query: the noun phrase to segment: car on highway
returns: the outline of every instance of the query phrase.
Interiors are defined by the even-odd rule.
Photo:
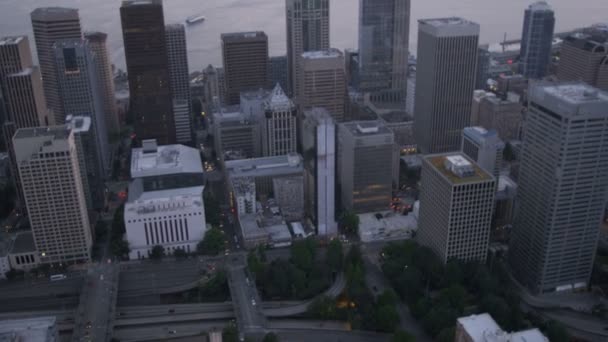
[[[175,311],[175,309],[170,309],[169,308],[168,313],[174,313]]]
[[[85,329],[90,329],[92,326],[92,322],[90,321],[88,321],[85,326],[87,328]]]
[[[251,302],[254,307],[256,304],[256,303],[255,299],[252,299]]]
[[[169,330],[168,333],[171,334],[175,334],[178,332],[175,330]]]

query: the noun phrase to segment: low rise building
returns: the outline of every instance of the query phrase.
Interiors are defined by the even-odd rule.
[[[142,148],[137,148],[132,150],[131,171],[132,181],[129,187],[129,198],[125,205],[124,218],[127,239],[130,247],[129,259],[138,259],[147,257],[155,245],[162,245],[169,254],[178,249],[182,249],[187,252],[194,252],[197,244],[204,236],[206,228],[203,197],[204,177],[199,150],[182,145],[157,146],[155,140],[145,140]]]
[[[33,236],[31,232],[22,232],[16,234],[12,246],[8,255],[11,268],[17,270],[28,271],[37,267],[40,263],[40,257],[36,249]]]
[[[507,342],[550,342],[537,328],[516,332],[506,332],[499,326],[489,314],[484,313],[481,314],[458,318],[456,326],[455,342],[492,342],[496,341]]]
[[[404,215],[390,211],[362,214],[358,215],[359,219],[359,228],[358,233],[359,237],[362,242],[382,241],[410,238],[417,228],[417,217],[412,213]]]
[[[51,316],[47,317],[39,317],[0,321],[0,341],[13,342],[25,341],[30,342],[54,342],[59,340],[56,318]]]

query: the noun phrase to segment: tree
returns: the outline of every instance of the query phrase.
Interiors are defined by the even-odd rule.
[[[225,342],[238,342],[239,338],[238,334],[238,330],[234,324],[230,324],[230,325],[224,328],[222,332],[222,340]]]
[[[303,270],[308,273],[312,270],[314,262],[314,257],[313,253],[309,247],[306,240],[301,240],[293,243],[291,249],[291,259],[295,266]]]
[[[259,259],[257,255],[254,250],[251,250],[248,254],[247,261],[249,269],[253,275],[257,278],[263,276],[264,266],[264,265]]]
[[[225,246],[224,239],[224,235],[222,231],[217,228],[210,228],[205,234],[203,240],[198,243],[197,248],[197,252],[202,255],[217,255],[223,250]]]
[[[124,257],[124,256],[129,254],[130,250],[128,241],[121,239],[117,239],[119,240],[114,240],[112,241],[110,246],[112,254],[118,257]]]
[[[436,341],[441,342],[453,342],[454,340],[455,332],[455,328],[453,327],[449,327],[442,329],[436,338]]]
[[[386,332],[390,332],[394,331],[396,327],[400,320],[399,315],[393,303],[392,304],[388,304],[377,307],[373,316],[376,320],[376,329],[380,331]]]
[[[396,330],[391,339],[391,342],[415,342],[415,338],[412,335],[405,331],[401,330]]]
[[[266,334],[262,342],[279,342],[279,338],[278,337],[275,333],[271,332],[267,334]]]
[[[206,192],[204,194],[204,199],[205,215],[206,223],[208,223],[215,227],[219,226],[220,222],[221,222],[220,217],[221,209],[217,200],[210,193]]]
[[[564,326],[560,323],[556,321],[550,320],[552,321],[547,322],[545,332],[548,339],[552,342],[566,342],[570,341],[570,337],[567,331]]]
[[[326,263],[329,267],[332,272],[338,272],[342,270],[343,260],[344,256],[343,255],[343,248],[342,244],[339,239],[333,239],[329,244],[327,251],[326,258]]]
[[[159,245],[155,245],[152,249],[150,254],[150,258],[155,260],[159,260],[163,258],[165,255],[165,250],[163,246]]]
[[[174,254],[173,252],[174,257],[178,259],[182,259],[186,258],[188,254],[187,253],[183,248],[177,248],[176,250],[175,248]]]
[[[107,232],[107,226],[105,222],[101,220],[98,220],[95,226],[95,234],[96,240],[102,239],[106,234]]]
[[[359,218],[355,213],[350,211],[345,211],[347,212],[343,212],[339,220],[339,225],[342,232],[352,234],[357,234],[359,227],[360,221],[359,223]]]

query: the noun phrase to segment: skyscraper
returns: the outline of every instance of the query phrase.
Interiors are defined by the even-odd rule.
[[[100,81],[103,93],[104,111],[107,131],[113,133],[120,133],[120,127],[116,105],[114,81],[110,62],[107,50],[107,34],[100,32],[85,32],[83,37],[88,41],[88,45],[93,52],[97,61],[96,65],[97,69],[97,73]]]
[[[488,249],[495,193],[495,178],[472,161],[460,153],[440,154],[424,156],[421,176],[422,182],[420,192],[420,206],[417,237],[420,243],[432,249],[444,264],[452,259],[485,262]]]
[[[330,9],[329,0],[286,0],[287,51],[289,78],[292,94],[298,94],[299,60],[303,52],[322,50],[330,48],[329,31],[329,13]]]
[[[278,83],[264,105],[265,109],[265,117],[262,125],[263,149],[264,156],[278,156],[296,152],[297,148],[297,114],[296,107],[283,91]]]
[[[14,147],[18,169],[23,185],[24,196],[36,248],[43,263],[58,263],[89,260],[92,243],[91,231],[82,182],[78,157],[73,134],[67,126],[54,126],[50,127],[26,128],[18,130],[13,138]]]
[[[463,129],[462,141],[462,145],[461,149],[463,153],[488,173],[492,175],[498,180],[502,163],[502,156],[505,145],[503,141],[499,138],[498,133],[494,130],[488,130],[482,127],[467,127]]]
[[[300,72],[298,92],[296,95],[298,105],[304,110],[311,109],[315,107],[325,108],[335,120],[339,122],[344,120],[345,115],[346,87],[346,80],[344,58],[342,52],[334,48],[320,51],[312,51],[303,53],[299,61],[300,65],[299,72]]]
[[[550,6],[544,1],[539,1],[530,5],[525,11],[522,33],[519,68],[519,72],[529,79],[539,79],[545,76],[550,59],[555,21],[554,13]]]
[[[335,236],[337,232],[337,225],[335,219],[335,194],[336,160],[336,126],[334,121],[327,111],[321,108],[315,108],[305,112],[302,132],[302,145],[304,161],[305,210],[307,215],[315,225],[317,234],[321,236]]]
[[[291,84],[289,82],[288,76],[289,72],[288,70],[287,55],[277,56],[270,57],[269,62],[269,81],[271,85],[280,84],[282,89],[284,90],[286,94],[291,94],[290,88]]]
[[[229,105],[235,105],[239,103],[240,93],[246,91],[250,91],[268,87],[268,68],[269,64],[268,49],[268,36],[263,32],[260,31],[256,32],[245,32],[221,34],[222,44],[223,60],[225,75],[226,97],[225,102]]]
[[[6,110],[6,117],[2,127],[4,139],[4,143],[9,154],[11,170],[17,196],[17,210],[24,210],[22,186],[17,168],[12,138],[18,128],[44,126],[54,122],[54,118],[49,116],[49,112],[46,104],[40,71],[37,66],[33,66],[30,47],[27,36],[17,36],[15,37],[7,37],[0,39],[0,93],[2,93],[3,105]]]
[[[608,41],[605,37],[588,35],[579,33],[566,37],[563,41],[560,52],[560,59],[557,72],[557,76],[560,81],[582,81],[592,86],[599,87],[598,80],[600,76],[600,69],[603,60],[608,59]],[[601,90],[608,90],[608,86],[606,88]]]
[[[608,94],[583,83],[542,83],[531,86],[529,93],[529,106],[524,126],[523,145],[521,150],[516,213],[509,249],[511,267],[517,279],[533,293],[543,293],[586,288],[591,274],[608,187],[608,109]]]
[[[134,119],[137,140],[155,139],[162,145],[175,143],[176,137],[171,90],[170,86],[168,61],[166,45],[162,0],[149,0],[145,1],[133,0],[124,0],[120,9],[127,70],[129,79],[130,101],[130,109]]]
[[[358,213],[364,213],[385,210],[389,208],[392,197],[392,192],[394,133],[379,121],[354,121],[338,124],[338,177],[339,181],[341,208]]]
[[[55,123],[60,124],[64,122],[65,116],[57,82],[57,75],[55,67],[55,57],[53,46],[56,41],[63,39],[80,39],[82,35],[78,10],[76,9],[56,7],[46,7],[44,8],[38,8],[31,12],[31,19],[39,63],[44,85],[44,89],[47,106],[53,113]]]
[[[410,6],[410,0],[360,0],[359,11],[359,66],[360,88],[364,90],[396,90],[397,100],[404,100],[406,88],[408,66]]]
[[[475,84],[479,30],[479,25],[461,18],[419,19],[418,50],[418,59],[416,77],[416,87],[414,114],[415,118],[415,136],[418,147],[423,153],[439,153],[459,150],[462,129],[469,125]]]
[[[57,83],[59,88],[65,114],[69,116],[87,116],[91,118],[91,124],[96,143],[96,151],[99,169],[96,175],[104,180],[110,168],[110,155],[104,108],[104,93],[97,72],[97,61],[86,40],[80,39],[56,41],[54,48],[56,59]]]
[[[192,142],[191,102],[188,61],[187,57],[186,36],[184,25],[180,24],[174,24],[165,26],[167,50],[169,66],[169,73],[171,88],[172,90],[176,132],[176,138],[178,143],[186,144]]]

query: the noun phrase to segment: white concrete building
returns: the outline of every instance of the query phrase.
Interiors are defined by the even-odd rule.
[[[89,260],[92,243],[92,230],[90,226],[74,134],[67,126],[55,126],[51,127],[25,128],[17,130],[13,138],[13,143],[17,165],[23,188],[24,197],[36,247],[40,255],[42,263],[80,262]]]
[[[482,127],[476,127],[465,127],[463,131],[461,147],[461,151],[475,162],[487,172],[493,174],[496,179],[498,179],[502,163],[502,156],[505,145],[503,141],[499,138],[498,133],[494,130],[488,130]]]
[[[490,315],[485,313],[458,318],[456,326],[455,342],[540,342],[550,342],[537,328],[512,333],[506,332],[498,325]]]
[[[182,145],[157,146],[155,140],[145,140],[142,148],[137,148],[132,150],[131,173],[133,180],[129,187],[129,198],[125,205],[124,220],[126,228],[126,235],[130,248],[130,259],[146,258],[154,246],[160,245],[165,248],[166,253],[171,254],[177,249],[182,249],[187,252],[194,252],[197,244],[204,236],[206,227],[203,198],[204,178],[202,164],[198,150]]]
[[[318,235],[326,235],[333,236],[337,234],[337,225],[335,219],[336,143],[336,124],[326,109],[316,108],[305,112],[302,133],[302,142],[304,154],[305,183],[305,206],[307,215],[315,226]]]
[[[50,316],[46,317],[27,318],[19,319],[0,321],[0,341],[15,342],[19,341],[36,342],[52,342],[59,341],[59,338],[56,321],[55,317]]]

